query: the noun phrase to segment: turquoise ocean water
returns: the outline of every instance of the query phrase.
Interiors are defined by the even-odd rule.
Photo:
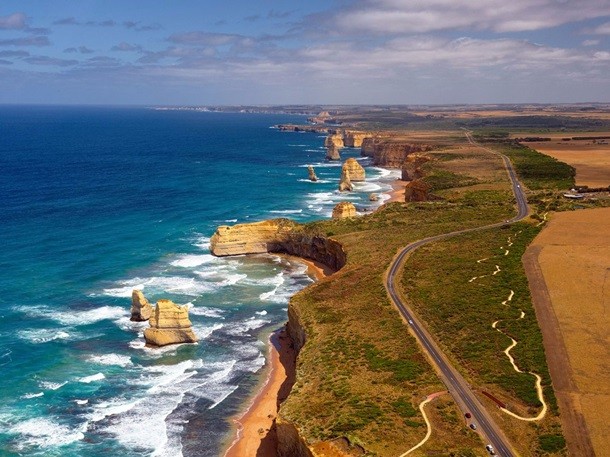
[[[316,134],[281,132],[270,127],[278,123],[305,122],[305,117],[276,115],[154,110],[143,108],[0,107],[0,456],[218,456],[232,432],[230,419],[252,394],[266,360],[265,334],[285,322],[289,296],[311,283],[304,266],[269,255],[217,259],[209,254],[209,239],[217,226],[286,216],[301,222],[327,217],[338,200],[352,200],[361,211],[372,209],[368,194],[388,190],[395,173],[367,166],[367,182],[356,184],[356,192],[345,196],[336,192],[340,171],[339,164],[324,162],[323,137]],[[199,344],[146,349],[141,333],[147,324],[129,322],[130,298],[132,289],[140,288],[151,302],[163,297],[188,306]],[[307,180],[307,164],[313,164],[320,179],[316,184]],[[355,157],[368,166],[357,150],[344,149],[342,157]]]

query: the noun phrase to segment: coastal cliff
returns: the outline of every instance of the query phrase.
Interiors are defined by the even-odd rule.
[[[401,168],[406,159],[410,154],[430,151],[432,146],[424,144],[419,144],[403,141],[396,141],[385,139],[369,137],[363,140],[361,147],[361,155],[373,158],[373,165],[391,168]]]
[[[284,253],[323,263],[335,271],[340,269],[347,263],[347,255],[342,245],[332,238],[307,232],[306,228],[287,219],[276,219],[248,224],[237,224],[233,226],[220,226],[210,239],[210,248],[212,255],[225,256],[258,253]],[[276,439],[276,452],[279,457],[313,457],[320,454],[312,452],[312,445],[304,440],[295,424],[283,417],[280,409],[272,429]],[[286,332],[292,343],[297,356],[305,344],[307,335],[296,308],[289,304]],[[337,456],[349,456],[349,453],[336,453]]]
[[[302,226],[287,219],[274,219],[255,223],[245,224],[239,224],[232,226],[220,226],[210,240],[211,253],[216,256],[224,256],[260,253],[283,253],[317,261],[336,271],[343,267],[347,260],[347,256],[341,244],[331,238],[315,234],[311,234],[304,230]]]

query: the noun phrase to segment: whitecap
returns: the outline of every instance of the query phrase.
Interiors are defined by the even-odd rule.
[[[225,324],[215,324],[211,326],[201,326],[197,324],[193,324],[193,330],[199,340],[205,340],[215,331],[223,328]]]
[[[113,365],[123,367],[129,366],[133,364],[130,357],[126,355],[116,354],[112,353],[114,354],[94,355],[90,356],[88,359],[89,362],[98,364],[103,365]]]
[[[213,318],[217,318],[224,319],[224,311],[221,309],[209,307],[201,306],[195,306],[191,303],[186,303],[189,308],[189,314],[208,317]]]
[[[44,394],[44,392],[40,392],[36,393],[31,393],[25,394],[20,397],[23,399],[29,399],[33,398],[42,397]]]
[[[66,445],[84,438],[82,426],[77,428],[57,423],[48,418],[33,418],[16,424],[11,427],[8,432],[21,435],[19,442],[19,446],[22,450],[29,446],[36,446],[44,448],[60,446]]]
[[[17,331],[17,335],[19,338],[35,344],[45,343],[56,340],[66,340],[70,338],[70,334],[62,330],[52,329],[32,329],[30,330],[21,330]]]
[[[255,314],[263,316],[268,314],[266,310],[262,310],[262,311],[255,312]]]
[[[89,400],[87,399],[75,399],[73,400],[76,404],[80,405],[84,405],[88,404]]]
[[[185,254],[170,263],[173,266],[187,268],[199,266],[216,260],[218,259],[210,254],[199,254],[195,255],[191,254]]]
[[[301,209],[294,209],[290,210],[270,210],[270,213],[281,214],[299,214],[303,212],[303,210]]]
[[[66,384],[67,384],[67,381],[61,382],[41,381],[38,382],[39,387],[45,390],[57,390]]]
[[[105,379],[105,375],[102,373],[97,373],[97,374],[80,378],[78,380],[79,382],[88,384],[92,382],[99,381]]]

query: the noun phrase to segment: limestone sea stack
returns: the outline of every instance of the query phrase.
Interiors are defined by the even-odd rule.
[[[134,289],[132,292],[131,321],[145,321],[149,319],[152,313],[153,309],[152,307],[141,291]]]
[[[342,167],[349,173],[349,177],[352,182],[360,182],[365,181],[365,169],[360,165],[356,159],[352,158],[348,158],[344,163]]]
[[[354,205],[350,202],[339,202],[333,209],[332,214],[332,218],[335,219],[355,217],[356,215],[356,209]]]
[[[339,149],[335,146],[329,146],[327,149],[327,153],[325,159],[328,160],[338,161],[341,160]]]
[[[309,165],[308,168],[309,180],[315,182],[318,180],[318,179],[315,173],[313,166]]]
[[[353,185],[351,182],[349,171],[345,168],[342,168],[342,171],[339,185],[338,189],[342,192],[347,191],[353,191]]]
[[[340,160],[339,149],[344,147],[344,144],[342,135],[336,134],[331,134],[326,137],[324,145],[327,149],[326,160]]]
[[[149,320],[150,327],[144,330],[144,336],[147,344],[158,346],[163,346],[171,344],[188,343],[192,343],[197,342],[197,338],[192,329],[192,325],[189,319],[187,306],[181,306],[174,303],[171,300],[161,299],[157,303]]]
[[[374,202],[378,201],[379,200],[379,196],[377,194],[373,193],[372,192],[369,196],[369,201]]]

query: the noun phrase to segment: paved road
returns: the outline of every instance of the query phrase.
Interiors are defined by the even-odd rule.
[[[453,397],[464,413],[469,412],[473,415],[471,421],[477,424],[479,433],[483,435],[487,443],[492,444],[498,456],[507,457],[515,456],[511,446],[507,439],[477,398],[466,381],[450,363],[448,359],[439,348],[432,337],[410,309],[402,300],[397,293],[394,285],[398,271],[405,258],[416,249],[428,243],[466,233],[498,227],[506,225],[506,221],[481,227],[456,231],[423,239],[410,244],[402,249],[391,265],[386,280],[385,286],[392,300],[411,327],[419,342],[430,357],[437,371]],[[512,189],[516,199],[518,211],[517,215],[507,222],[512,223],[525,218],[528,214],[527,200],[510,161],[507,156],[484,147],[485,150],[498,155],[502,158],[512,184]],[[466,132],[466,137],[470,143],[477,146],[469,132]]]

